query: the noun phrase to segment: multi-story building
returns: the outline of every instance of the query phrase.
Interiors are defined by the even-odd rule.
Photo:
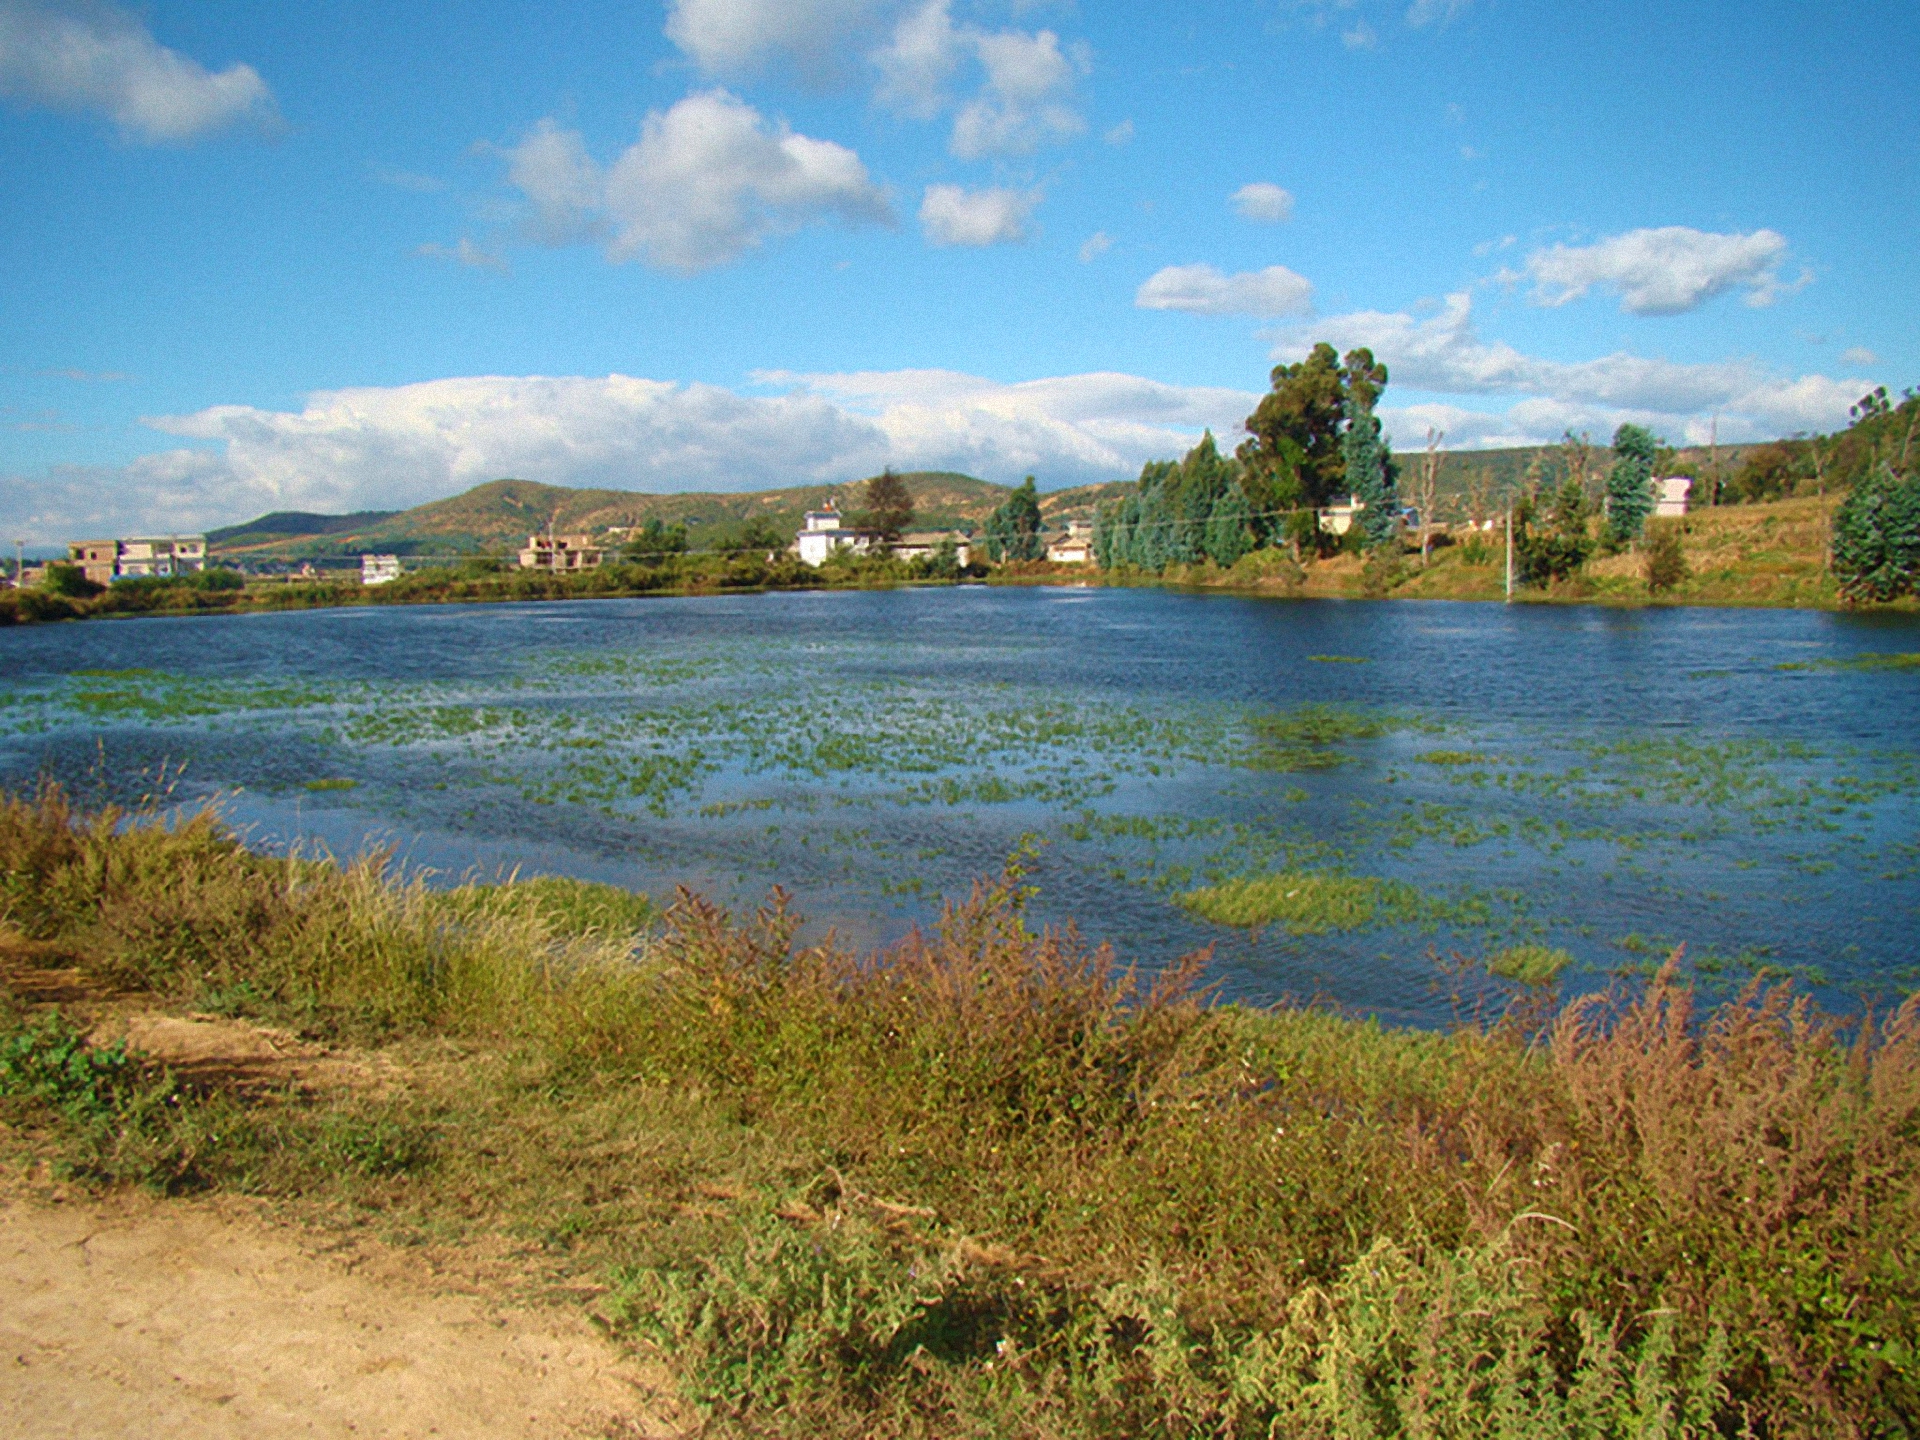
[[[201,535],[176,535],[164,537],[140,537],[116,540],[95,540],[69,543],[70,562],[81,567],[87,579],[103,585],[122,578],[169,577],[202,571],[206,564],[207,544]]]
[[[806,512],[802,528],[796,537],[795,548],[801,561],[812,566],[819,566],[839,547],[862,553],[870,547],[869,536],[844,526],[839,511],[830,503],[825,509]]]
[[[599,567],[603,562],[604,550],[594,543],[590,535],[582,534],[565,535],[535,534],[529,536],[527,546],[519,552],[519,567],[558,573],[572,573]]]

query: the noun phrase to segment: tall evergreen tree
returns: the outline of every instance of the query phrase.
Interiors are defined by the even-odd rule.
[[[1856,484],[1832,519],[1832,567],[1842,595],[1852,602],[1885,603],[1920,588],[1920,476],[1899,477],[1884,461]]]
[[[1236,480],[1214,502],[1206,524],[1204,548],[1208,558],[1223,568],[1232,567],[1253,545],[1252,522],[1249,503],[1240,485]]]
[[[1041,521],[1035,478],[1030,474],[990,516],[985,526],[985,536],[989,558],[997,563],[1003,560],[1019,561],[1041,559],[1045,554],[1045,546],[1040,537]]]
[[[1345,489],[1364,506],[1359,516],[1369,549],[1388,543],[1396,535],[1399,509],[1393,462],[1374,406],[1387,381],[1387,367],[1375,361],[1370,351],[1361,348],[1348,354],[1342,371],[1346,384],[1345,431],[1342,437]]]
[[[887,544],[896,543],[913,520],[914,508],[911,496],[904,481],[889,468],[866,481],[863,509],[857,521],[860,529]]]
[[[1333,346],[1321,341],[1303,361],[1273,368],[1270,391],[1244,423],[1250,438],[1236,452],[1246,471],[1246,491],[1258,511],[1284,510],[1293,506],[1321,507],[1340,499],[1345,466],[1340,439],[1348,384]]]
[[[1654,504],[1652,489],[1653,471],[1658,443],[1646,429],[1632,424],[1623,424],[1617,429],[1613,441],[1615,460],[1607,484],[1607,535],[1615,544],[1624,546],[1638,539]]]

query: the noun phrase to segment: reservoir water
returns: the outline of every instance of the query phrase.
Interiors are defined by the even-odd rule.
[[[440,878],[560,872],[670,896],[679,883],[742,907],[782,884],[811,923],[864,947],[898,936],[1032,837],[1036,920],[1065,923],[1148,968],[1209,944],[1226,993],[1247,999],[1316,998],[1399,1021],[1445,1018],[1437,960],[1475,961],[1521,943],[1566,950],[1575,987],[1657,961],[1677,945],[1708,984],[1734,984],[1757,969],[1796,972],[1833,1000],[1900,993],[1920,979],[1920,619],[1777,611],[1272,601],[1151,590],[963,588],[488,606],[392,607],[31,627],[0,631],[0,783],[19,791],[50,775],[84,800],[214,799],[256,845],[354,852],[376,843]],[[1245,877],[1329,874],[1380,880],[1393,898],[1373,915],[1229,928],[1196,914],[1192,893]]]

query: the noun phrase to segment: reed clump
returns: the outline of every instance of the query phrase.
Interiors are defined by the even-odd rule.
[[[1920,1001],[1842,1026],[1786,987],[1760,986],[1704,1012],[1670,967],[1637,987],[1441,1034],[1391,1030],[1315,1011],[1214,1004],[1196,955],[1145,981],[1071,933],[1031,929],[1019,863],[946,910],[938,927],[877,955],[802,943],[782,897],[741,920],[687,893],[658,921],[492,890],[441,896],[369,859],[343,866],[252,855],[209,814],[179,820],[78,813],[46,791],[0,805],[0,920],[117,981],[190,1002],[215,990],[308,1033],[366,1040],[444,1037],[516,1057],[514,1132],[542,1155],[526,1176],[591,1176],[570,1214],[614,1333],[657,1341],[718,1433],[1030,1436],[1864,1436],[1913,1434],[1920,1402]],[[362,1117],[356,1148],[416,1176],[413,1204],[467,1214],[476,1185],[457,1144],[409,1150]],[[507,1225],[537,1204],[504,1139],[470,1131]],[[623,1118],[589,1147],[572,1127],[585,1108],[612,1105]],[[688,1134],[734,1156],[724,1177],[700,1171]],[[648,1113],[673,1129],[676,1161],[637,1128]],[[48,1086],[31,1042],[14,1068]]]

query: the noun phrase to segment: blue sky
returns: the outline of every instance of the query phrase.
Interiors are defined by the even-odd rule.
[[[1864,389],[1920,381],[1914,253],[1920,210],[1920,20],[1912,6],[1521,4],[1514,0],[1333,0],[1111,5],[907,0],[673,0],[666,4],[258,5],[0,0],[0,526],[45,543],[85,531],[220,525],[271,509],[410,506],[500,475],[637,489],[742,488],[856,478],[889,463],[1060,485],[1127,476],[1212,427],[1230,442],[1274,365],[1320,338],[1372,346],[1392,367],[1386,418],[1402,449],[1440,428],[1453,449],[1546,440],[1638,419],[1673,441],[1756,438],[1836,425]]]

